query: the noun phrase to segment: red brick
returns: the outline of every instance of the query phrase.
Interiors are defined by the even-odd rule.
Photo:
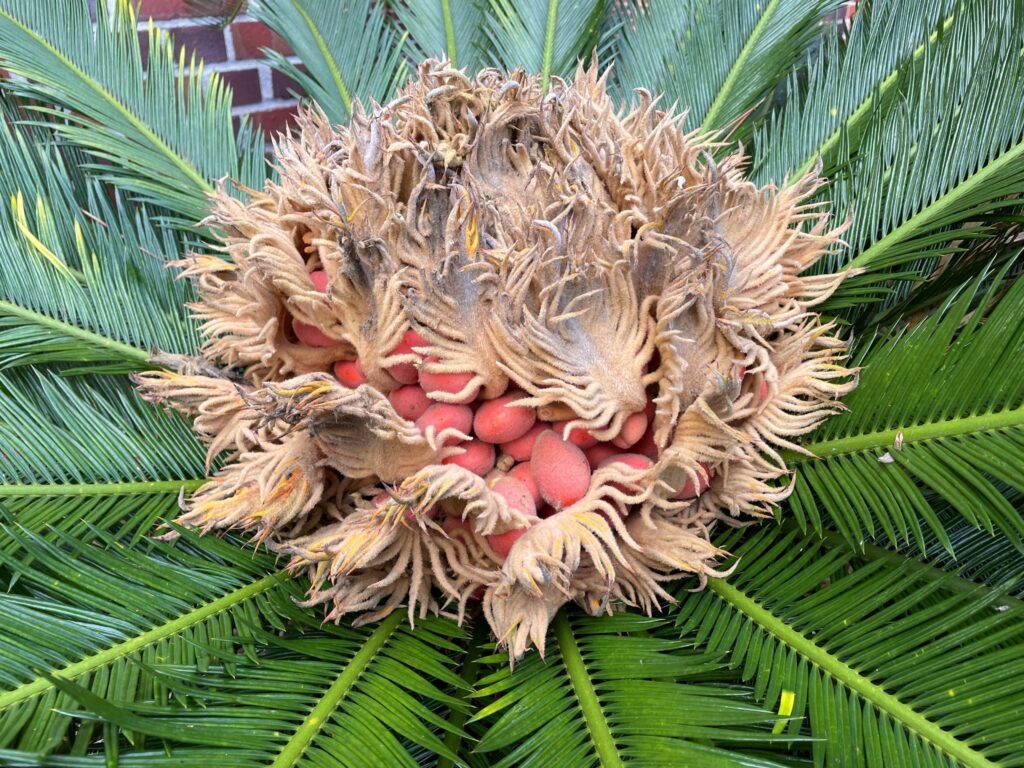
[[[199,16],[214,15],[231,12],[237,0],[205,0],[205,2],[187,2],[187,0],[141,0],[141,7],[138,15],[140,20],[146,20],[152,18],[160,20]]]
[[[230,25],[230,31],[234,43],[235,59],[240,60],[256,58],[263,58],[261,48],[269,48],[287,56],[292,55],[293,51],[283,39],[263,23],[252,21],[239,21]]]
[[[175,58],[179,55],[180,50],[184,47],[186,54],[186,64],[190,59],[194,51],[197,58],[209,63],[225,61],[227,57],[226,47],[223,32],[219,27],[205,26],[181,27],[169,31],[173,36],[175,44]],[[147,62],[148,54],[149,35],[148,31],[141,31],[139,35],[143,61]]]
[[[294,127],[297,107],[293,105],[288,107],[280,107],[250,112],[249,115],[252,122],[263,130],[268,138],[273,137],[287,129]]]
[[[280,72],[275,69],[272,72],[272,90],[273,98],[278,99],[283,99],[294,98],[295,93],[303,94],[303,89],[296,81]],[[304,72],[307,71],[305,67],[300,65],[299,69]]]
[[[220,72],[221,77],[232,89],[234,94],[233,103],[236,106],[254,104],[262,101],[262,96],[259,71],[255,68],[251,69]]]

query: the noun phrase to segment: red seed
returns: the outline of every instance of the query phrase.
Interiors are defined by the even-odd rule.
[[[442,464],[448,464],[462,467],[477,475],[484,476],[495,466],[495,449],[493,445],[479,440],[470,440],[459,444],[464,451],[462,454],[450,456],[442,460]]]
[[[548,429],[547,425],[542,423],[537,423],[521,437],[501,445],[502,451],[510,456],[517,462],[528,461],[530,460],[535,441],[539,435]]]
[[[419,378],[419,372],[415,364],[411,362],[401,363],[390,366],[386,369],[393,378],[400,383],[406,385],[418,383]],[[426,342],[419,334],[409,329],[395,348],[389,352],[387,356],[418,354],[414,351],[413,346],[425,346]]]
[[[479,384],[467,390],[466,388],[474,377],[475,373],[434,373],[423,370],[419,372],[419,381],[424,390],[430,395],[436,393],[455,395],[465,390],[465,392],[456,402],[460,404],[466,404],[472,402],[476,397],[479,391]],[[437,357],[426,357],[427,362],[437,362]],[[444,402],[453,402],[449,399]]]
[[[506,476],[497,480],[490,489],[501,496],[507,501],[509,507],[518,511],[527,516],[536,516],[537,508],[529,487],[521,481],[512,477]]]
[[[294,317],[292,320],[292,329],[301,344],[312,347],[328,347],[335,346],[341,342],[328,336],[315,326],[303,322]]]
[[[408,344],[411,348],[418,348],[429,347],[430,343],[415,330],[409,329],[403,335],[403,342]],[[422,354],[413,349],[412,351],[418,354]]]
[[[489,545],[502,560],[507,558],[514,544],[520,537],[526,533],[527,528],[517,528],[501,534],[493,534],[486,537]]]
[[[762,379],[760,383],[759,390],[759,398],[762,403],[767,400],[769,396],[769,387],[768,382]]]
[[[652,424],[637,443],[630,448],[631,452],[643,455],[653,460],[657,460],[659,454],[659,450],[654,439],[654,428]]]
[[[624,465],[631,468],[640,470],[649,469],[653,464],[652,460],[646,456],[635,453],[620,453],[605,458],[598,466],[598,468],[606,467],[616,463]],[[636,491],[621,483],[613,482],[608,485],[624,493],[632,494]],[[624,517],[628,515],[628,509],[622,504],[616,501],[614,505],[621,516]]]
[[[610,456],[620,454],[622,450],[610,442],[598,443],[584,452],[592,469],[596,468],[602,461]]]
[[[531,471],[540,491],[542,498],[557,509],[563,509],[577,502],[585,495],[590,483],[590,467],[585,455],[579,447],[562,439],[554,431],[546,430],[538,436],[534,445],[530,461]]]
[[[642,437],[648,426],[648,419],[645,413],[641,411],[632,414],[625,420],[619,433],[612,441],[615,445],[621,448],[629,448],[637,443]]]
[[[588,430],[577,427],[572,430],[568,437],[568,441],[585,450],[596,445],[598,441]],[[561,420],[553,423],[553,427],[555,431],[560,437],[564,436],[566,426],[570,420]]]
[[[508,405],[524,396],[522,392],[516,391],[494,399],[483,402],[476,411],[473,428],[477,437],[491,444],[504,444],[522,437],[533,427],[536,421],[535,408]]]
[[[688,478],[683,486],[674,498],[681,500],[686,500],[695,498],[705,491],[708,487],[710,483],[711,474],[709,465],[702,462],[697,462],[704,471],[697,473],[700,479],[698,484],[695,486],[692,479]]]
[[[386,368],[387,372],[400,384],[407,385],[416,384],[419,379],[419,374],[414,364],[410,363],[399,363]]]
[[[328,275],[322,270],[317,270],[310,273],[309,276],[316,290],[322,292],[327,292],[328,288]]]
[[[520,481],[529,489],[535,505],[540,505],[542,500],[539,489],[534,479],[531,471],[529,462],[518,463],[508,471],[507,476]]]
[[[416,425],[425,435],[429,427],[433,427],[436,435],[447,429],[454,429],[466,435],[470,435],[473,414],[471,409],[467,406],[442,403],[434,403],[428,407],[422,415],[416,420]],[[456,442],[456,438],[449,438],[445,444]]]
[[[389,393],[388,398],[396,412],[400,417],[409,421],[415,421],[432,405],[432,401],[427,397],[425,392],[419,386],[404,386]]]
[[[334,375],[344,387],[355,388],[368,382],[363,368],[358,360],[351,361],[339,361],[334,364]]]

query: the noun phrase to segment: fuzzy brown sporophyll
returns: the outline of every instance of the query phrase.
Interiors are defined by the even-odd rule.
[[[633,606],[649,612],[672,600],[663,583],[691,574],[700,583],[729,575],[716,566],[724,553],[709,540],[715,524],[742,525],[768,515],[793,488],[780,449],[801,450],[795,441],[840,407],[839,398],[855,385],[855,372],[844,366],[847,344],[813,311],[848,274],[809,274],[807,270],[837,245],[841,229],[812,197],[821,182],[815,173],[760,189],[744,178],[745,156],[683,128],[685,115],[663,110],[643,91],[630,110],[616,109],[596,68],[580,68],[572,82],[488,69],[472,78],[442,62],[428,60],[395,100],[334,126],[314,107],[301,116],[298,133],[274,145],[277,180],[242,195],[216,194],[209,224],[223,235],[222,249],[177,262],[195,283],[205,339],[203,359],[161,358],[169,370],[140,373],[135,378],[142,396],[185,412],[222,466],[184,505],[179,522],[206,531],[241,529],[307,572],[312,584],[308,604],[328,604],[330,619],[361,611],[360,622],[374,621],[405,605],[411,621],[432,611],[463,618],[468,602],[477,598],[496,637],[517,658],[533,644],[542,652],[548,623],[563,604],[573,600],[594,615]]]

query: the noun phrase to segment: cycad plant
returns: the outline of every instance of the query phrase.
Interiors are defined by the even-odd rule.
[[[538,766],[1015,765],[1024,763],[1024,634],[1020,576],[1024,561],[1024,283],[1019,281],[1024,160],[1024,5],[1018,0],[878,0],[860,4],[849,30],[835,26],[835,0],[521,0],[250,0],[248,11],[286,38],[302,63],[268,54],[313,100],[297,138],[278,138],[268,164],[264,135],[232,120],[230,89],[152,27],[144,65],[131,4],[100,2],[95,26],[85,0],[0,0],[2,96],[0,251],[0,570],[0,764],[14,766]],[[598,467],[573,499],[558,495],[570,463],[537,483],[551,514],[469,471],[439,421],[420,435],[391,396],[406,375],[455,409],[466,394],[517,403],[640,458]]]

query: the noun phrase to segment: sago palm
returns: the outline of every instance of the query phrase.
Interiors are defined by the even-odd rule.
[[[839,0],[523,0],[250,0],[247,11],[282,35],[302,63],[268,52],[271,63],[300,83],[311,102],[294,137],[271,137],[232,121],[230,89],[152,27],[144,65],[132,5],[100,2],[95,26],[86,0],[0,0],[2,88],[0,254],[0,764],[14,766],[541,766],[1024,765],[1024,627],[1021,623],[1024,557],[1024,282],[1019,281],[1024,182],[1024,5],[1018,0],[878,0],[860,4],[850,28],[834,23]]]

